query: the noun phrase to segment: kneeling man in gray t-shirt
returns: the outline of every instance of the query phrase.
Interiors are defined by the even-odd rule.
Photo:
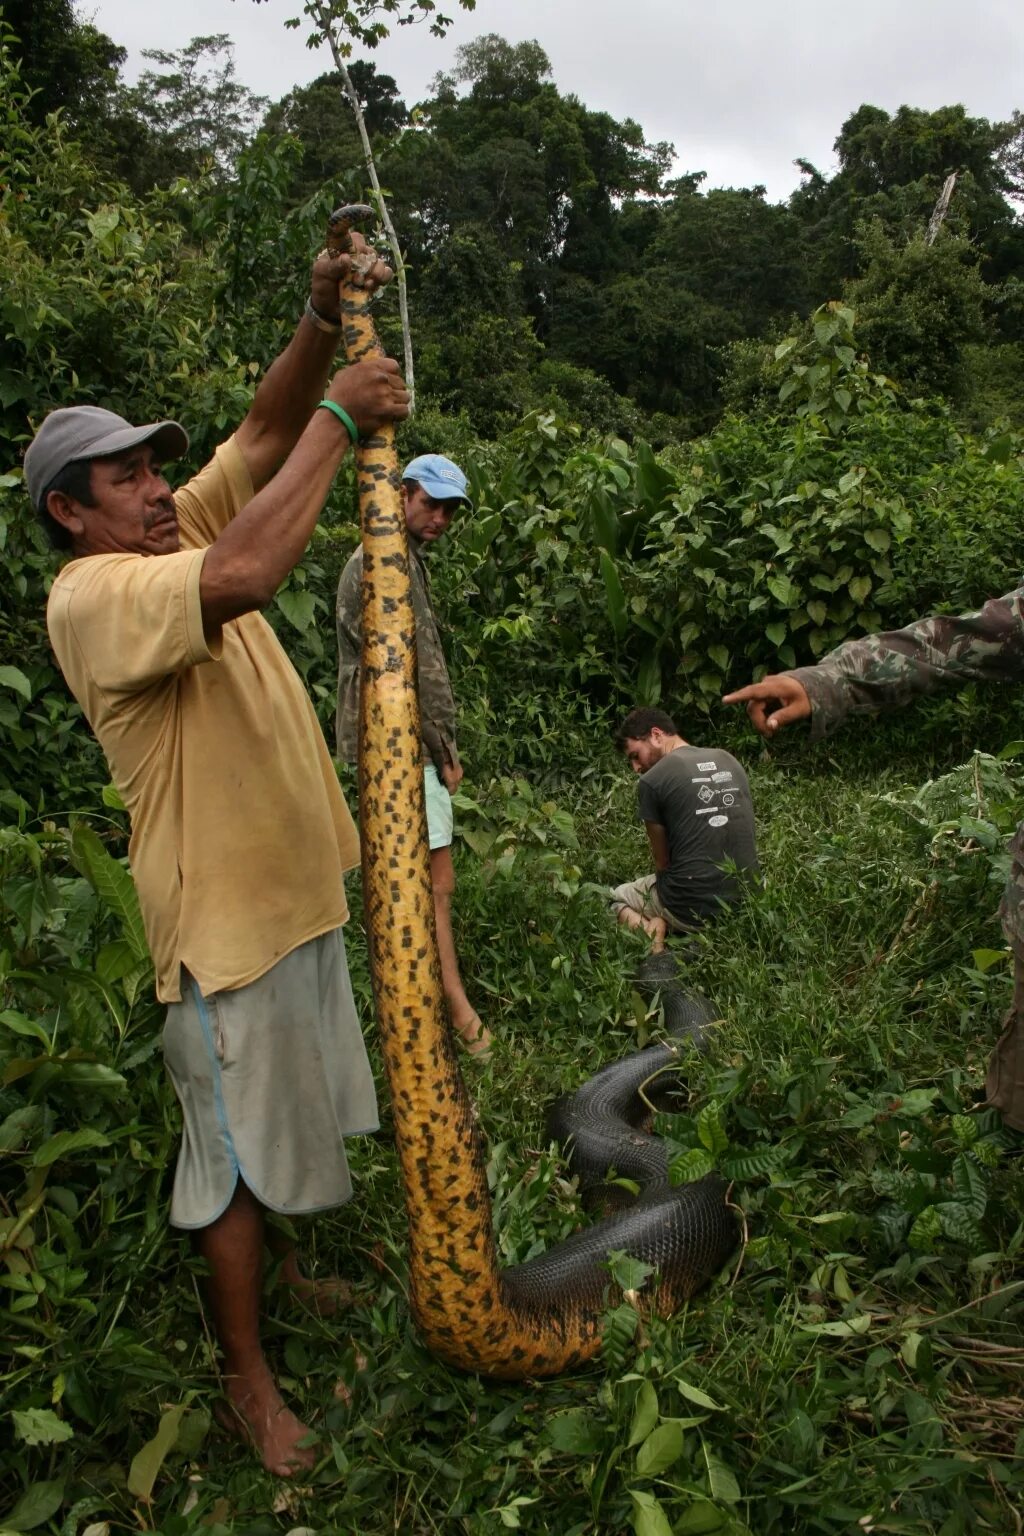
[[[621,923],[650,933],[654,953],[663,949],[666,932],[690,932],[717,916],[723,904],[741,900],[742,884],[732,869],[756,874],[758,868],[752,803],[747,774],[729,752],[687,744],[667,712],[643,707],[632,710],[619,729],[618,741],[639,779],[638,808],[650,841],[656,873],[612,889],[612,907]]]

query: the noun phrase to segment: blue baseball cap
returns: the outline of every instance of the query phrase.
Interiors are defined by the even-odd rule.
[[[402,481],[415,481],[421,485],[427,494],[439,500],[459,499],[472,512],[473,504],[467,493],[467,482],[465,474],[453,461],[439,454],[427,454],[416,457],[407,465],[402,474]]]

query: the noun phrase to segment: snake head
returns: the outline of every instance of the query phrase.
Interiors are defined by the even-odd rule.
[[[328,217],[326,241],[327,248],[331,255],[351,254],[350,230],[353,224],[375,216],[374,209],[366,204],[347,204],[339,207]]]

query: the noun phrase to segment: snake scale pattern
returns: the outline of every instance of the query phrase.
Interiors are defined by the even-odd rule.
[[[373,986],[409,1223],[410,1306],[428,1349],[453,1366],[498,1379],[517,1380],[553,1375],[576,1367],[600,1350],[602,1317],[609,1304],[608,1253],[622,1249],[656,1268],[659,1283],[647,1303],[666,1316],[710,1279],[736,1245],[738,1232],[718,1178],[673,1188],[664,1177],[633,1204],[518,1267],[500,1268],[495,1245],[482,1139],[458,1066],[446,1009],[436,943],[427,847],[416,674],[415,631],[409,584],[407,539],[393,429],[387,428],[359,442],[356,453],[361,534],[364,556],[359,788],[364,902]],[[369,313],[369,295],[352,283],[340,285],[344,348],[349,362],[383,353]],[[331,217],[327,248],[346,252],[350,222],[371,210],[349,206]]]

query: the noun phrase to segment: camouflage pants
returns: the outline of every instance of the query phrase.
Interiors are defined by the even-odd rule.
[[[1011,870],[1000,908],[1003,931],[1014,953],[1014,989],[1013,1002],[1004,1022],[1002,1033],[989,1062],[986,1080],[987,1103],[1000,1112],[1007,1126],[1018,1131],[1024,1131],[1024,823],[1018,828],[1011,844]]]

